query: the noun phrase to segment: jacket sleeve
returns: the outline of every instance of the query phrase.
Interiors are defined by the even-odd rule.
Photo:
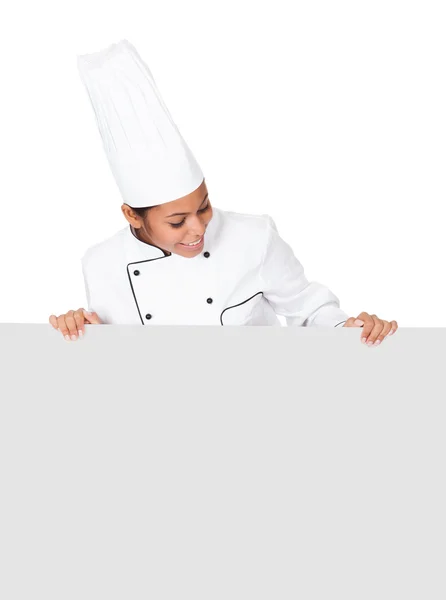
[[[97,268],[93,268],[92,259],[88,250],[81,259],[82,265],[82,271],[84,280],[85,292],[87,303],[87,310],[91,312],[96,312],[102,324],[111,324],[108,313],[107,306],[104,306],[104,299],[98,298],[97,288],[98,290],[98,272]]]
[[[308,282],[302,265],[294,255],[293,249],[280,237],[274,221],[269,215],[265,215],[267,219],[267,228],[265,249],[261,269],[261,277],[263,285],[263,295],[272,306],[276,313],[286,318],[287,325],[341,327],[349,317],[340,307],[339,299],[325,286],[317,282]]]
[[[85,259],[85,255],[81,260],[82,267],[82,271],[84,282],[85,291],[87,303],[87,311],[92,312],[94,312],[91,306],[91,297],[86,274]]]

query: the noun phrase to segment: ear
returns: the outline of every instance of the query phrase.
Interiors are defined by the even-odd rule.
[[[140,228],[141,226],[140,218],[135,214],[130,206],[124,203],[121,207],[121,210],[124,216],[129,223],[135,228]]]

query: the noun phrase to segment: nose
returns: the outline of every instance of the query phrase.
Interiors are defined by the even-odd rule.
[[[197,216],[190,222],[189,233],[192,235],[196,235],[200,237],[203,235],[206,229],[205,223],[201,220],[199,216]]]

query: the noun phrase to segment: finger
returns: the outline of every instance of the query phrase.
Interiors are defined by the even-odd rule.
[[[379,345],[383,340],[387,339],[388,334],[391,329],[391,324],[387,321],[386,320],[382,320],[383,324],[383,327],[381,332],[378,336],[375,342],[375,345]]]
[[[57,319],[58,324],[58,328],[64,338],[68,341],[70,341],[69,329],[68,328],[65,319],[65,314],[61,314]]]
[[[73,316],[76,324],[77,334],[82,338],[85,332],[84,329],[84,321],[83,308],[81,308],[76,311],[75,311]]]
[[[344,327],[363,327],[365,322],[354,317],[349,317],[351,318],[348,318],[344,325]]]
[[[367,341],[367,345],[370,346],[374,345],[377,340],[378,337],[381,333],[383,329],[383,325],[384,325],[383,321],[380,319],[375,315],[371,315],[373,319],[374,323],[374,324],[373,328],[368,337]]]
[[[365,321],[368,317],[369,320],[371,317],[371,315],[366,312],[361,312],[357,317],[357,319]]]
[[[362,343],[366,343],[369,336],[373,329],[375,324],[373,319],[372,316],[365,312],[359,314],[357,318],[363,321],[364,321],[363,332],[362,330],[361,337],[361,341]]]
[[[57,318],[53,313],[49,318],[49,322],[57,331],[58,327],[58,323]]]
[[[75,311],[71,310],[65,314],[65,322],[68,330],[68,334],[70,338],[72,341],[76,341],[78,336],[76,322],[74,318],[74,312]]]
[[[391,326],[391,331],[389,332],[389,336],[394,334],[398,328],[398,325],[396,321],[394,320],[390,322]]]
[[[81,309],[83,310],[83,314],[86,322],[92,324],[101,324],[101,321],[99,317],[96,312],[91,312],[84,310],[86,309]]]
[[[351,317],[347,319],[343,326],[344,327],[351,327],[355,326],[353,324],[355,320],[355,317]]]
[[[382,341],[386,339],[387,339],[388,335],[391,330],[391,325],[389,321],[383,320],[383,329],[381,333],[378,337],[378,339]]]

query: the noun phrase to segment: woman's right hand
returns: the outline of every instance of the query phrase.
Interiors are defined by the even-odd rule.
[[[49,318],[49,322],[55,329],[60,331],[67,341],[73,340],[73,341],[77,340],[78,336],[82,337],[85,333],[84,323],[91,324],[102,324],[96,312],[89,313],[84,308],[80,308],[75,311],[71,310],[66,313],[59,316],[51,315]]]

